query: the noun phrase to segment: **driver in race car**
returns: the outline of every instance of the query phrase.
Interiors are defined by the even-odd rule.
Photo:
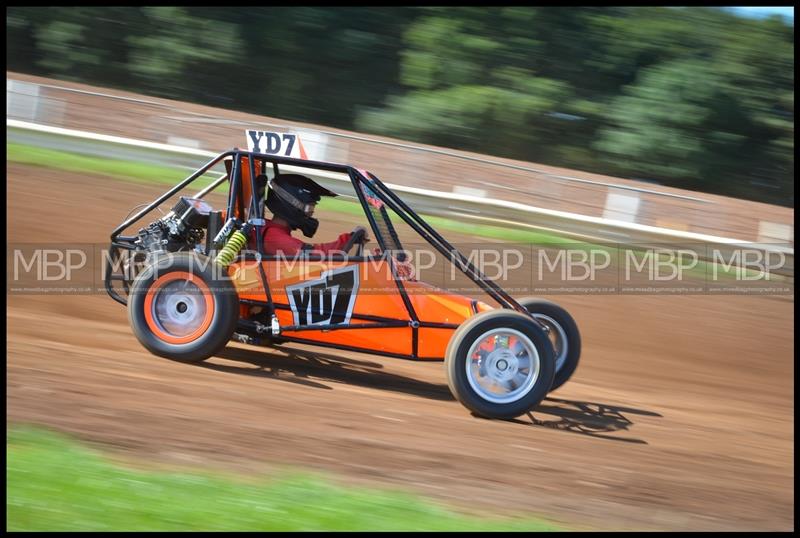
[[[331,252],[340,251],[350,240],[352,236],[360,231],[363,235],[362,243],[370,241],[365,228],[359,225],[351,232],[340,234],[336,240],[325,243],[310,244],[291,236],[293,230],[300,229],[305,237],[314,237],[320,222],[312,216],[316,206],[323,196],[337,196],[337,194],[319,185],[308,177],[298,174],[278,174],[269,184],[270,188],[265,202],[266,208],[273,213],[273,218],[266,220],[261,239],[265,255],[281,254],[287,257],[293,257],[300,252],[325,255]],[[251,244],[255,239],[255,229],[251,237]]]

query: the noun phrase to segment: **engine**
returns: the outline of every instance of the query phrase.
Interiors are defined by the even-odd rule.
[[[212,209],[207,203],[200,199],[181,197],[179,201],[167,215],[152,223],[146,228],[139,229],[138,238],[135,242],[137,249],[153,252],[165,251],[170,252],[195,249],[202,242],[209,220],[209,215]]]

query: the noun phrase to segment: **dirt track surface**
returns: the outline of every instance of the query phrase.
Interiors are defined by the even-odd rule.
[[[413,490],[482,517],[500,514],[543,515],[569,528],[696,530],[790,530],[794,529],[793,411],[793,299],[788,297],[648,296],[552,297],[572,312],[580,327],[585,348],[575,377],[526,418],[515,421],[490,421],[474,418],[449,395],[442,363],[422,363],[292,345],[278,350],[234,345],[202,365],[185,365],[152,356],[137,342],[128,325],[125,309],[105,295],[81,296],[8,296],[7,418],[9,423],[32,422],[67,432],[120,455],[173,465],[212,466],[256,474],[286,465],[329,472],[345,481]],[[103,242],[134,204],[153,198],[164,189],[7,164],[9,242]]]

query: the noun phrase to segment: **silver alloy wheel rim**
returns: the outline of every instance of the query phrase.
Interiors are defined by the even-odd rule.
[[[535,384],[539,376],[540,360],[537,349],[528,337],[515,329],[501,328],[487,331],[475,340],[469,349],[466,362],[466,377],[471,388],[484,400],[498,404],[507,404],[515,402],[527,395]],[[516,341],[512,348],[507,345],[510,336],[516,337]],[[480,348],[485,341],[491,346],[491,352]]]
[[[197,331],[202,325],[207,313],[207,307],[201,291],[195,284],[188,280],[176,280],[166,284],[157,292],[152,302],[152,317],[163,331],[178,338],[190,335]]]
[[[543,314],[533,313],[533,316],[539,321],[548,326],[549,330],[547,334],[554,348],[556,372],[559,372],[565,363],[568,350],[568,340],[565,332],[561,325],[552,318]]]

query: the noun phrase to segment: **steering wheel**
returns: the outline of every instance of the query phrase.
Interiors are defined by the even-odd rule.
[[[351,235],[351,236],[347,242],[342,248],[343,251],[349,253],[353,246],[357,244],[356,256],[363,256],[363,252],[366,234],[366,230],[362,228],[357,228]]]

